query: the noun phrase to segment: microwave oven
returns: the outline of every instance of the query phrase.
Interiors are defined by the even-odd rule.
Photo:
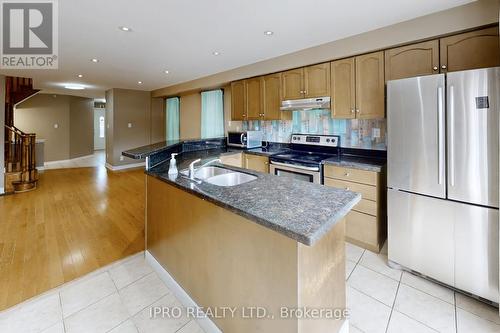
[[[262,147],[263,132],[259,131],[244,131],[242,132],[228,132],[227,141],[227,145],[229,146],[242,148],[249,149],[253,148]]]

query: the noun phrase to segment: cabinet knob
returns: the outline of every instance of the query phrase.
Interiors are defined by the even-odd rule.
[[[345,187],[345,190],[349,191],[351,189],[349,187]]]
[[[350,175],[350,173],[345,173],[344,176],[349,177]]]
[[[351,113],[354,113],[356,111],[353,109],[351,109]]]
[[[356,113],[360,113],[360,110],[358,109],[356,109]]]
[[[433,69],[434,71],[438,70],[438,66],[434,66]]]
[[[446,69],[448,67],[446,65],[442,65],[441,67],[442,69]]]

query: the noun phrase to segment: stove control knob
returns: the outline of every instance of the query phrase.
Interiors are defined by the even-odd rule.
[[[297,140],[300,141],[302,139],[299,137],[297,137]]]
[[[291,139],[296,140],[297,140],[297,136],[296,138],[295,136]]]
[[[326,142],[329,143],[330,141],[329,137],[328,139],[327,137]]]

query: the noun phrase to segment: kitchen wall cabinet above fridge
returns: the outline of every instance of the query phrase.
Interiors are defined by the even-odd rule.
[[[500,57],[499,34],[498,27],[492,27],[433,40],[390,49],[385,51],[385,75],[386,81],[397,79],[472,69],[493,67],[500,66]]]

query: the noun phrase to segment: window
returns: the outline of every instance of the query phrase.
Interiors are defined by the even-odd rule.
[[[205,138],[224,137],[224,122],[223,99],[223,94],[222,90],[212,90],[214,91],[201,92],[201,137]]]
[[[104,116],[100,116],[99,119],[99,138],[104,138],[105,136],[105,120]]]
[[[180,119],[179,114],[179,108],[180,102],[178,97],[175,97],[166,99],[166,140],[177,140],[180,138],[179,131],[180,126],[179,119]]]

